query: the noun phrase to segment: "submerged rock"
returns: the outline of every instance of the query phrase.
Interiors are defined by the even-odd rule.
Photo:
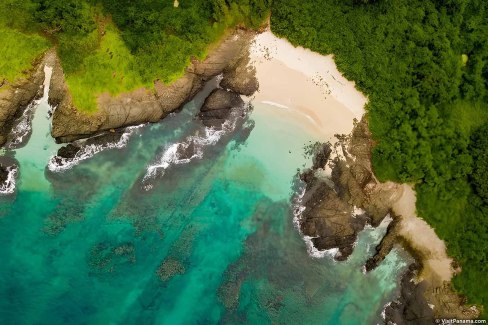
[[[157,271],[157,274],[161,281],[165,282],[169,280],[176,275],[180,275],[185,273],[185,268],[181,262],[173,258],[167,258],[167,259],[163,261]]]

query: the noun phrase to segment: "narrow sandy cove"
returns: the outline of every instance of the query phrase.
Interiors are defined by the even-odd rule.
[[[355,88],[354,82],[346,80],[337,69],[332,56],[324,56],[300,47],[295,47],[287,41],[276,37],[271,32],[267,31],[256,36],[251,47],[251,59],[256,69],[256,74],[260,84],[259,92],[255,94],[254,102],[266,105],[273,105],[276,109],[276,114],[281,114],[285,111],[295,117],[298,122],[304,123],[311,132],[317,133],[318,138],[328,141],[333,141],[334,134],[347,134],[353,129],[353,118],[360,119],[364,113],[364,107],[367,102],[367,98]]]

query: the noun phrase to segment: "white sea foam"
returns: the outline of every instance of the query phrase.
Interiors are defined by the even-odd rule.
[[[393,302],[388,302],[388,303],[384,305],[381,315],[383,320],[387,319],[386,318],[386,310],[392,303]]]
[[[366,211],[356,206],[354,206],[353,209],[353,214],[354,216],[358,216],[364,214],[365,212]]]
[[[182,142],[175,143],[168,146],[166,148],[156,163],[148,166],[145,176],[143,178],[143,183],[158,176],[164,176],[167,169],[174,165],[186,164],[195,159],[199,159],[203,158],[204,152],[204,148],[207,146],[215,145],[223,135],[234,130],[237,122],[237,116],[243,112],[240,110],[235,110],[231,115],[229,119],[224,122],[221,129],[216,129],[212,127],[205,127],[203,130],[203,135],[198,134],[189,136]],[[189,157],[184,157],[185,151],[191,146],[193,146],[193,154]],[[145,190],[150,190],[153,186],[147,183],[144,187]]]
[[[312,240],[314,237],[307,236],[303,236],[303,238],[306,244],[307,248],[307,250],[310,256],[316,258],[323,258],[326,256],[328,256],[333,258],[341,255],[338,248],[333,248],[326,250],[318,250],[313,244]]]
[[[280,104],[272,101],[262,101],[263,104],[266,104],[272,106],[279,107],[277,108],[289,109],[289,107],[285,105]]]
[[[11,166],[7,167],[8,176],[7,177],[6,181],[2,184],[0,184],[0,194],[5,195],[14,193],[16,185],[16,176],[18,171],[18,167],[14,165],[15,166]]]
[[[13,149],[22,143],[25,137],[29,134],[32,129],[32,123],[33,115],[35,108],[39,105],[38,101],[33,101],[27,106],[22,115],[19,119],[19,121],[14,127],[10,133],[16,136],[7,144],[8,149]]]
[[[32,129],[32,123],[34,116],[35,111],[40,104],[44,102],[47,102],[48,98],[51,80],[52,72],[53,68],[46,65],[44,68],[45,78],[43,83],[44,87],[43,97],[37,100],[33,100],[25,109],[18,121],[18,122],[14,127],[11,132],[15,137],[6,145],[10,149],[14,149],[22,143],[27,135],[29,135]]]
[[[142,124],[137,126],[127,127],[119,140],[119,141],[100,145],[94,144],[86,145],[82,145],[81,149],[77,152],[74,158],[63,158],[55,156],[51,157],[48,164],[48,169],[53,172],[59,172],[67,170],[77,165],[82,161],[88,159],[92,157],[98,153],[108,149],[121,149],[125,147],[134,131],[144,126],[146,124]]]

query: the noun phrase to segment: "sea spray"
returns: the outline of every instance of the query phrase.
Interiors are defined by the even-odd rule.
[[[13,194],[15,190],[16,186],[16,178],[18,171],[18,167],[15,165],[6,168],[8,175],[6,179],[3,183],[0,183],[0,195],[4,195]]]
[[[189,136],[181,142],[174,143],[166,147],[157,162],[148,166],[142,181],[144,190],[150,190],[154,186],[148,182],[155,178],[164,176],[167,170],[172,166],[177,165],[186,164],[196,159],[202,159],[204,155],[204,147],[211,146],[217,144],[224,135],[230,133],[235,130],[238,124],[242,125],[250,109],[249,106],[243,109],[234,109],[227,120],[224,122],[220,128],[210,127],[206,127],[197,131],[196,134]]]
[[[101,152],[105,150],[112,149],[122,149],[127,145],[130,138],[134,133],[138,129],[143,127],[146,124],[141,124],[141,125],[129,127],[126,128],[118,141],[113,142],[109,142],[102,144],[83,144],[91,139],[81,141],[80,150],[76,153],[74,157],[70,158],[61,157],[56,155],[50,158],[47,166],[50,171],[55,172],[61,172],[69,169],[77,165],[84,160],[88,159]]]

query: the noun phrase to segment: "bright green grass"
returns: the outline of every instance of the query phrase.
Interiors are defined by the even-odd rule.
[[[0,58],[0,81],[4,79],[11,83],[24,76],[26,71],[32,68],[33,61],[49,48],[49,42],[40,36],[34,34],[30,35],[6,28],[0,28]]]
[[[480,127],[488,121],[488,103],[476,102],[458,101],[452,106],[450,113],[450,118],[459,128],[463,134],[470,136],[476,129]]]
[[[72,96],[74,105],[80,110],[88,112],[94,112],[97,108],[96,97],[105,92],[115,95],[120,93],[129,91],[142,86],[146,86],[133,67],[134,63],[134,57],[124,43],[117,29],[112,25],[108,25],[105,34],[101,39],[99,48],[90,55],[86,56],[83,60],[83,69],[73,73],[66,72],[66,80]]]

